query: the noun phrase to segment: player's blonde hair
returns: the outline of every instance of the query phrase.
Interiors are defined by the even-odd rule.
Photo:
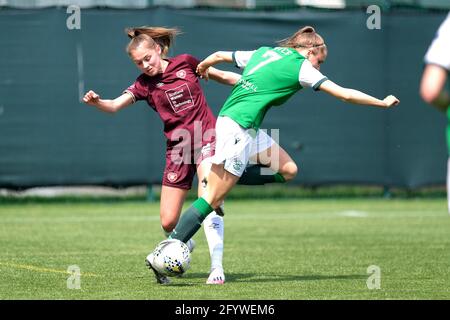
[[[283,47],[298,48],[310,48],[314,50],[314,51],[319,50],[323,52],[327,50],[327,48],[323,38],[316,32],[314,28],[310,26],[305,26],[300,29],[294,34],[292,36],[279,41],[278,40],[278,44]]]
[[[144,42],[148,44],[150,48],[154,48],[156,44],[160,46],[162,51],[161,55],[166,56],[170,48],[174,41],[175,36],[182,32],[176,28],[154,27],[143,26],[139,27],[126,28],[125,31],[129,38],[132,38],[126,48],[127,53],[130,54],[130,51],[134,50]]]

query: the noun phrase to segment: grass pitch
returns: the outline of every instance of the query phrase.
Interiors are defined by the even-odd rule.
[[[144,263],[145,256],[163,239],[159,223],[159,203],[120,201],[116,202],[20,203],[0,204],[0,299],[162,299],[181,300],[216,299],[450,299],[450,217],[447,212],[445,199],[398,200],[372,199],[308,200],[263,200],[253,201],[231,200],[226,203],[224,268],[226,272],[226,284],[222,286],[205,285],[209,269],[209,255],[203,229],[194,236],[197,246],[193,254],[191,268],[182,279],[175,278],[169,286],[158,286]],[[81,269],[80,289],[68,289],[68,268],[75,265]],[[380,272],[376,281],[371,266],[376,266]]]

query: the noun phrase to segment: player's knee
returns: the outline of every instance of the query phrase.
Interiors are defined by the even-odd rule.
[[[290,162],[285,165],[280,173],[284,178],[287,181],[289,181],[295,178],[298,172],[298,168],[296,164],[294,162]]]
[[[175,219],[161,217],[161,226],[165,233],[170,232],[175,229],[177,223],[178,222],[173,220]]]

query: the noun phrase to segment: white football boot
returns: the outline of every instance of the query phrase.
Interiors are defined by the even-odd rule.
[[[146,257],[145,262],[146,264],[154,273],[157,283],[164,285],[168,284],[170,283],[170,279],[166,276],[160,273],[155,269],[153,268],[152,263],[154,259],[153,254],[154,253],[151,253]]]
[[[218,267],[212,270],[206,282],[206,284],[213,284],[220,285],[224,284],[225,281],[225,277],[223,269]]]

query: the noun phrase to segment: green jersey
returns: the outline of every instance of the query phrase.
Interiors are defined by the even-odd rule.
[[[259,129],[266,113],[273,106],[278,106],[284,103],[294,94],[305,86],[308,86],[317,89],[323,81],[328,80],[318,70],[314,69],[308,60],[294,49],[283,47],[262,47],[255,51],[237,51],[233,53],[233,57],[238,67],[245,67],[241,78],[234,86],[232,92],[226,101],[218,116],[225,116],[229,117],[246,129],[250,128]]]

